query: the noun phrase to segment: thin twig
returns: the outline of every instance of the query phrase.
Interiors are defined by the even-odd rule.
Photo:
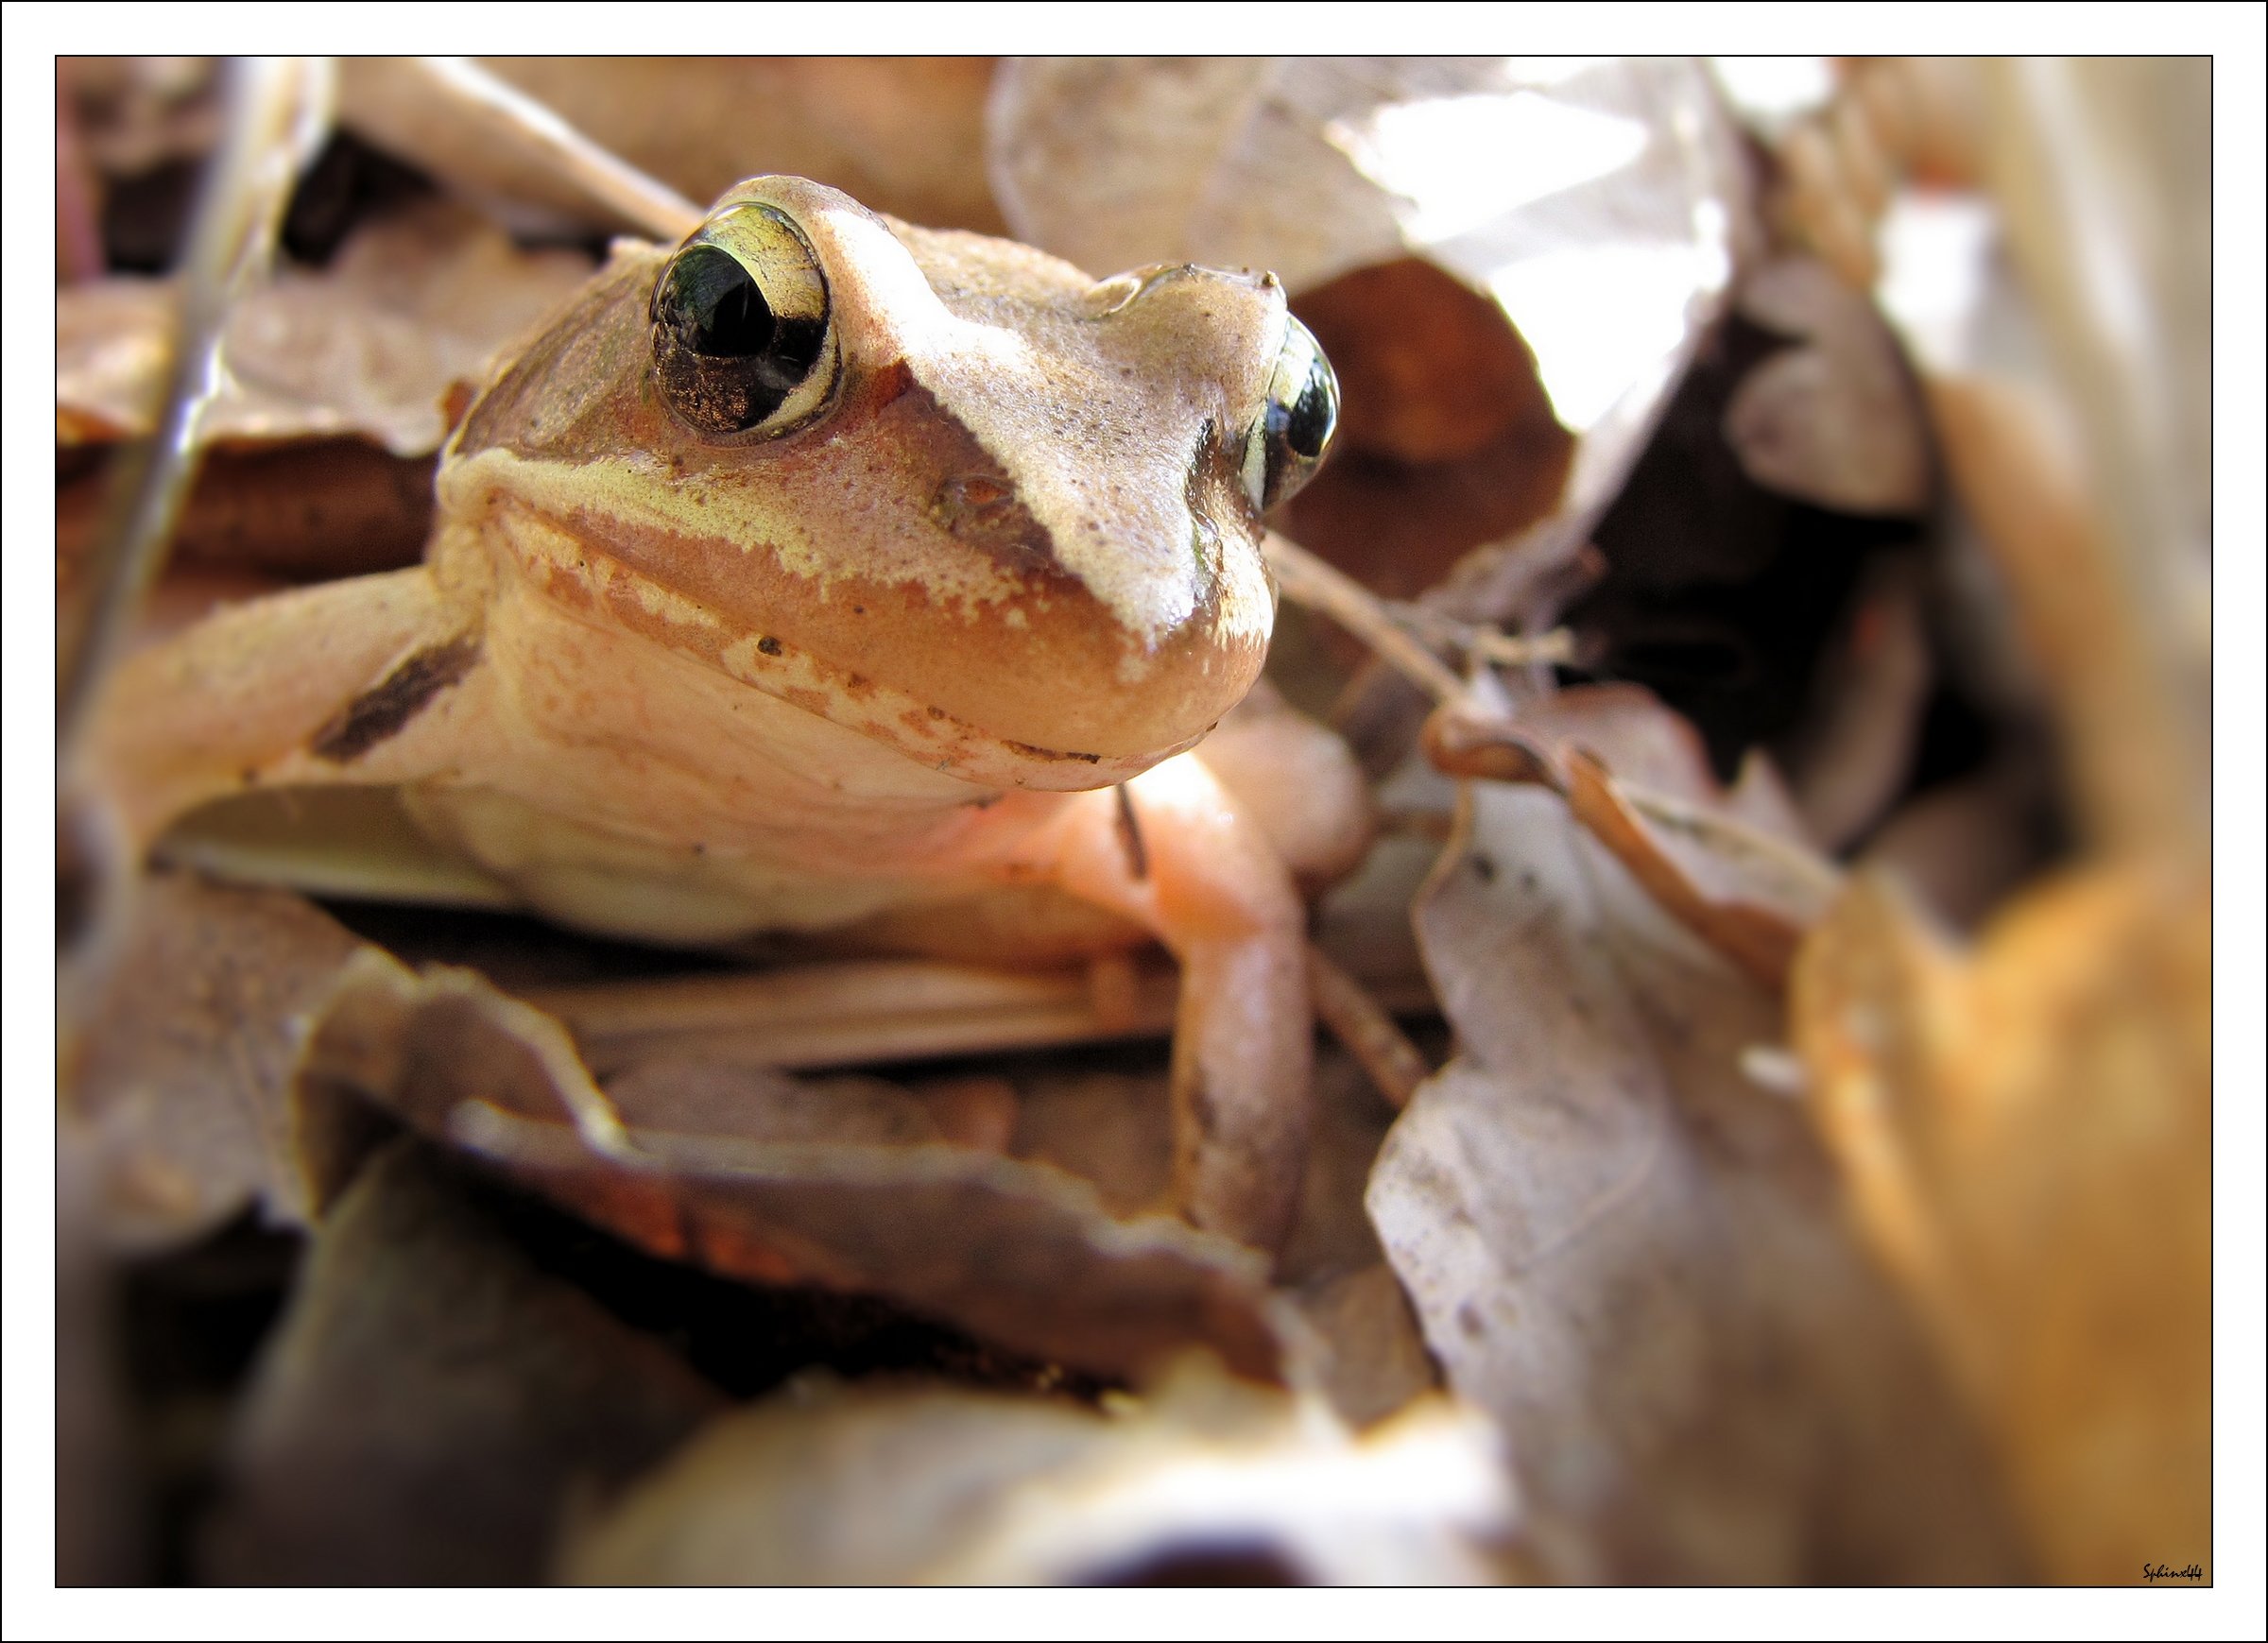
[[[935,961],[887,960],[813,964],[742,973],[532,989],[519,996],[566,1025],[588,1067],[601,1078],[646,1057],[664,1054],[803,1070],[1166,1035],[1174,1029],[1179,995],[1178,970],[1153,950],[1089,966],[1040,971],[1002,971]],[[1315,984],[1318,1014],[1359,1054],[1377,1058],[1383,1088],[1391,1089],[1427,1075],[1414,1051],[1399,1052],[1388,1008],[1431,1009],[1433,996],[1421,978],[1387,979],[1375,993],[1324,959],[1331,972]]]
[[[809,966],[740,975],[543,989],[525,997],[567,1024],[592,1069],[601,1075],[661,1052],[791,1069],[868,1065],[1003,1049],[1041,1047],[1163,1034],[1172,1030],[1177,992],[1176,977],[1163,964],[1136,964],[1128,985],[1099,996],[1086,968],[1020,973],[922,961],[879,961]]]
[[[329,65],[318,60],[247,60],[230,66],[227,129],[206,167],[182,274],[180,317],[163,417],[154,436],[121,451],[105,505],[109,523],[89,556],[83,599],[59,614],[57,694],[58,766],[66,768],[76,734],[97,684],[105,677],[145,593],[162,569],[177,515],[199,467],[198,424],[218,385],[223,328],[239,297],[266,268],[299,168],[328,116]]]
[[[1263,537],[1263,551],[1284,596],[1330,617],[1369,646],[1377,655],[1442,703],[1458,699],[1465,694],[1465,685],[1458,676],[1395,621],[1382,601],[1357,582],[1315,556],[1272,531]]]
[[[545,106],[466,58],[352,59],[342,87],[345,118],[412,158],[445,167],[446,151],[458,144],[472,144],[491,155],[507,156],[548,177],[617,220],[664,244],[681,239],[701,222],[697,205],[584,135]]]
[[[1564,626],[1536,635],[1510,635],[1496,627],[1466,622],[1418,604],[1398,603],[1388,606],[1390,616],[1411,627],[1426,642],[1452,646],[1472,658],[1501,667],[1522,668],[1538,664],[1564,664],[1573,662],[1576,654],[1574,634]]]
[[[1423,1055],[1400,1030],[1383,1005],[1357,981],[1311,942],[1307,950],[1309,982],[1314,1009],[1320,1019],[1354,1056],[1390,1104],[1398,1110],[1404,1109],[1415,1091],[1433,1073]]]

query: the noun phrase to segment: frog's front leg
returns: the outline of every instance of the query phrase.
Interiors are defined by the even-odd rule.
[[[1013,867],[1046,872],[1069,892],[1130,916],[1154,933],[1177,957],[1183,970],[1172,1065],[1175,1192],[1182,1212],[1196,1225],[1271,1251],[1287,1237],[1296,1212],[1309,1131],[1312,1029],[1304,963],[1304,912],[1288,871],[1261,830],[1196,758],[1183,754],[1119,788],[1070,796],[1051,823],[1022,843]]]
[[[481,669],[481,633],[463,603],[447,597],[421,566],[262,598],[215,614],[179,635],[128,657],[107,683],[72,774],[73,784],[103,809],[125,845],[139,856],[175,819],[206,801],[258,785],[397,782],[431,774],[455,759],[490,682]]]

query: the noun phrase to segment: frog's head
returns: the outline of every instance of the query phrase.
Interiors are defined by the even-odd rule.
[[[988,784],[1082,789],[1118,780],[1194,742],[1246,692],[1263,661],[1274,605],[1260,549],[1262,512],[1295,490],[1322,460],[1337,414],[1333,374],[1273,276],[1164,266],[1097,282],[1066,263],[1008,241],[905,226],[801,179],[767,178],[740,184],[678,248],[623,248],[571,306],[499,371],[453,440],[441,485],[454,515],[511,521],[500,535],[555,597],[579,602],[932,764]]]

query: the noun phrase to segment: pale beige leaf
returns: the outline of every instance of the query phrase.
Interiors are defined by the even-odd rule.
[[[1465,1583],[1502,1578],[1492,1552],[1513,1517],[1485,1424],[1436,1400],[1357,1437],[1315,1401],[1232,1381],[1202,1360],[1184,1363],[1152,1394],[1110,1417],[1074,1406],[913,1386],[886,1392],[822,1386],[770,1399],[717,1421],[568,1549],[562,1571],[569,1583],[599,1584],[1081,1583],[1224,1577],[1241,1583]]]
[[[342,61],[339,87],[340,123],[467,197],[525,222],[531,203],[541,226],[582,225],[632,231],[664,243],[679,240],[696,227],[702,207],[645,174],[480,64],[465,58],[357,57]]]
[[[1831,1172],[1795,1106],[1742,1077],[1742,1051],[1778,1038],[1775,1003],[1672,924],[1542,790],[1480,784],[1470,848],[1446,860],[1418,911],[1420,940],[1465,1053],[1419,1092],[1383,1147],[1368,1190],[1372,1217],[1452,1389],[1490,1411],[1505,1430],[1538,1558],[1561,1579],[1739,1582],[2007,1579],[2018,1569],[1991,1503],[1989,1480],[1916,1335],[1842,1225]]]
[[[286,267],[238,304],[224,334],[222,384],[198,430],[207,444],[359,435],[402,456],[430,454],[449,429],[444,403],[453,385],[478,385],[491,355],[552,309],[587,278],[591,265],[578,251],[518,249],[502,232],[458,206],[425,200],[362,228],[325,269]],[[122,276],[59,290],[57,381],[59,440],[96,443],[149,432],[170,364],[176,315],[172,282]]]
[[[983,117],[993,64],[983,58],[508,58],[482,59],[485,67],[559,114],[594,141],[702,205],[746,178],[770,174],[799,175],[842,190],[870,209],[926,226],[999,233],[1004,228],[985,176]],[[558,191],[542,177],[500,178],[519,198],[553,199]]]

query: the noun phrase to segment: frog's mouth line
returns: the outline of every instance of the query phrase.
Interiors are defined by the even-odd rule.
[[[747,633],[700,598],[652,584],[628,564],[562,531],[520,533],[514,559],[546,590],[537,595],[562,614],[656,643],[791,708],[839,726],[930,769],[985,788],[1073,791],[1111,786],[1196,744],[1211,725],[1167,746],[1122,754],[1051,746],[1022,740],[948,711],[776,633]]]

